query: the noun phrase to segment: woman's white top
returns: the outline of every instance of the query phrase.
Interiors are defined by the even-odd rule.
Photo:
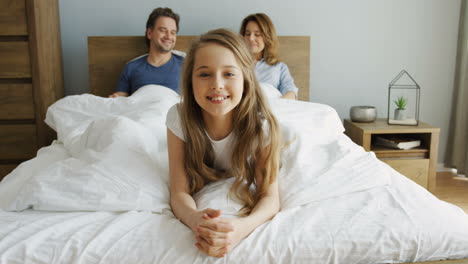
[[[231,160],[235,139],[235,137],[232,132],[228,136],[221,140],[216,141],[210,138],[208,134],[207,135],[211,142],[214,152],[215,159],[214,162],[214,168],[218,170],[227,170],[231,168]],[[179,104],[176,104],[170,108],[167,114],[166,121],[166,125],[169,130],[180,139],[185,142],[185,140],[180,117],[177,109]]]

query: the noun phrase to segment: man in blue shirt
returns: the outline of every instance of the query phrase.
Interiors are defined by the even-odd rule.
[[[179,27],[179,15],[175,14],[170,8],[157,8],[152,11],[147,21],[146,28],[146,42],[149,48],[149,53],[134,59],[126,64],[122,72],[118,82],[116,92],[110,95],[109,97],[129,96],[141,87],[149,84],[153,84],[165,86],[179,93],[179,85],[181,72],[183,61],[183,57],[172,52],[176,42],[176,37]]]

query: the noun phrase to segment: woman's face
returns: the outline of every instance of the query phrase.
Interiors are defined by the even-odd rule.
[[[262,53],[265,47],[264,39],[263,38],[263,34],[259,26],[256,22],[252,21],[251,21],[247,24],[244,36],[244,38],[247,43],[250,50],[255,56],[259,61],[262,57]]]
[[[197,103],[202,109],[204,120],[215,118],[231,118],[233,109],[240,103],[244,89],[243,84],[244,80],[242,70],[234,54],[228,49],[218,44],[212,43],[208,43],[197,50],[194,59],[195,59],[194,66],[192,73],[192,78],[193,92]]]

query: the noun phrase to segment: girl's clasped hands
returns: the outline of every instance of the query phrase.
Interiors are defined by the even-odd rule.
[[[222,257],[232,249],[239,242],[240,238],[237,234],[240,230],[236,226],[236,219],[221,217],[221,211],[213,209],[206,209],[197,213],[196,219],[197,219],[193,229],[196,241],[195,246],[206,254],[211,256]]]

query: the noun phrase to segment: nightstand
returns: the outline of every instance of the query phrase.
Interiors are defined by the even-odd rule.
[[[357,144],[361,146],[367,151],[373,151],[379,159],[386,163],[396,170],[430,191],[434,190],[436,178],[436,169],[438,146],[440,129],[420,121],[418,126],[387,125],[387,119],[378,119],[371,123],[359,123],[344,119],[345,134],[348,136]],[[421,147],[404,150],[394,149],[377,146],[375,144],[375,137],[380,134],[386,134],[401,138],[421,139]]]

